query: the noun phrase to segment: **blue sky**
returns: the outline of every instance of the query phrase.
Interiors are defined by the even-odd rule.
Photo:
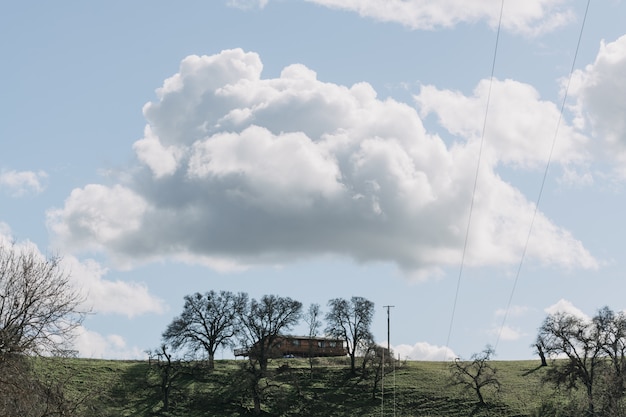
[[[0,5],[0,76],[4,81],[0,102],[0,241],[35,245],[42,254],[59,254],[92,311],[76,339],[81,356],[100,358],[136,358],[160,343],[160,334],[182,307],[183,295],[211,290],[245,291],[253,298],[272,293],[323,306],[333,297],[365,296],[377,305],[373,333],[380,343],[386,342],[386,305],[391,305],[391,343],[402,356],[417,360],[467,357],[496,342],[497,359],[525,359],[533,356],[530,346],[545,315],[558,309],[589,315],[605,305],[622,311],[625,269],[623,253],[626,145],[626,3],[616,0],[591,3],[573,73],[571,69],[587,2],[560,0],[505,1],[493,79],[491,73],[501,2],[379,0],[231,1],[154,2],[16,2]],[[553,140],[554,149],[536,217],[535,207]],[[570,87],[562,116],[561,108],[567,83]]]

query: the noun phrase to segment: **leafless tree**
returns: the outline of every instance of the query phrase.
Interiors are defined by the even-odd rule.
[[[44,258],[33,248],[14,245],[0,245],[0,389],[3,399],[0,405],[0,414],[12,416],[48,415],[53,408],[70,416],[69,404],[63,399],[63,394],[58,384],[44,384],[38,380],[29,363],[29,355],[58,355],[69,350],[75,329],[82,323],[85,313],[80,310],[83,299],[71,283],[68,275],[61,269],[60,258]]]
[[[238,331],[237,321],[247,304],[247,294],[243,293],[236,294],[226,291],[216,292],[212,290],[204,294],[197,293],[186,296],[182,314],[174,319],[168,326],[163,335],[163,339],[175,349],[187,347],[194,352],[202,350],[207,354],[209,362],[209,369],[214,369],[214,359],[217,349],[221,346],[230,346]]]
[[[320,320],[320,305],[315,303],[314,303],[309,306],[309,308],[304,316],[304,320],[308,325],[309,347],[309,351],[308,356],[310,371],[310,376],[312,379],[313,373],[313,367],[315,359],[313,354],[314,346],[314,339],[318,334],[318,332],[322,324]]]
[[[246,309],[241,312],[240,317],[241,335],[242,341],[248,352],[249,359],[246,370],[250,377],[249,382],[253,398],[255,414],[261,414],[261,402],[263,398],[263,393],[269,385],[266,378],[268,362],[272,353],[284,331],[290,330],[301,318],[302,303],[287,297],[281,297],[274,295],[265,295],[258,301],[252,298]]]
[[[59,258],[45,259],[33,249],[25,249],[15,246],[0,247],[0,355],[12,353],[30,354],[53,353],[67,350],[74,331],[82,322],[84,314],[79,308],[83,300],[78,291],[72,286],[68,275],[61,268]]]
[[[546,354],[552,357],[565,357],[566,360],[554,362],[546,374],[546,380],[560,387],[571,389],[584,388],[587,400],[586,415],[618,416],[623,415],[626,380],[626,316],[622,313],[615,313],[607,307],[603,307],[591,320],[577,317],[567,313],[556,313],[547,317],[540,328],[538,338],[542,340]]]
[[[184,365],[182,361],[173,357],[172,353],[168,352],[168,348],[166,344],[162,344],[159,349],[147,352],[149,356],[149,364],[151,365],[151,369],[155,370],[159,378],[159,382],[158,386],[163,404],[162,410],[166,412],[170,410],[170,395],[176,381],[182,374],[184,370]]]
[[[371,388],[372,400],[376,399],[376,396],[379,390],[379,386],[388,373],[393,372],[394,358],[394,352],[371,341],[368,345],[365,354],[363,358],[361,379],[366,379],[371,378],[372,383]]]
[[[356,374],[356,356],[359,349],[366,349],[368,345],[373,339],[370,329],[374,312],[374,303],[362,297],[354,296],[350,301],[340,298],[332,299],[327,303],[330,309],[326,315],[327,326],[326,333],[331,336],[343,339],[346,343],[351,363],[351,372]]]
[[[457,357],[452,366],[452,384],[461,386],[465,389],[473,391],[476,395],[478,399],[479,405],[485,405],[483,392],[486,387],[493,387],[499,392],[501,385],[496,374],[496,369],[491,365],[490,360],[495,351],[488,345],[481,353],[472,355],[471,361],[463,361]]]
[[[592,328],[591,323],[583,319],[567,313],[559,313],[547,316],[539,330],[539,336],[543,341],[546,354],[552,356],[565,355],[567,359],[562,366],[551,366],[546,374],[546,380],[554,383],[558,386],[563,386],[569,389],[577,388],[579,383],[583,385],[587,395],[588,405],[587,414],[593,416],[595,412],[595,397],[597,378],[604,361],[602,357],[602,348]]]

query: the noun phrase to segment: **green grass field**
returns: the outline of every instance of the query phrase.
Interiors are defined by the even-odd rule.
[[[385,396],[383,401],[379,386],[373,396],[372,381],[349,375],[347,361],[342,358],[318,360],[311,376],[307,359],[281,359],[270,362],[271,380],[267,380],[263,410],[266,415],[289,416],[444,416],[448,417],[485,416],[532,416],[547,415],[538,411],[543,404],[566,400],[564,393],[559,394],[551,387],[542,385],[541,378],[546,369],[539,367],[539,361],[492,361],[502,386],[501,392],[485,390],[486,407],[478,407],[475,394],[450,385],[450,363],[406,361],[385,377]],[[199,366],[190,368],[175,381],[170,395],[171,404],[170,411],[164,412],[158,376],[145,361],[118,361],[83,359],[62,359],[46,358],[36,360],[38,373],[49,380],[62,381],[66,397],[80,405],[79,409],[86,415],[97,417],[118,416],[236,416],[251,413],[252,403],[240,370],[243,361],[222,360],[216,362],[216,369],[210,372]]]

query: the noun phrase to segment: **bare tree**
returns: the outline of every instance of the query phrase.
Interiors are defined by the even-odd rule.
[[[326,333],[331,336],[343,339],[346,343],[347,348],[351,363],[351,373],[356,373],[356,355],[359,349],[365,349],[373,339],[370,329],[374,312],[374,303],[362,297],[353,296],[350,301],[340,298],[332,299],[327,303],[330,309],[326,315],[327,326]]]
[[[78,309],[83,300],[79,293],[70,283],[69,276],[61,270],[59,258],[45,259],[33,249],[23,249],[16,246],[6,247],[1,246],[0,251],[0,355],[19,353],[24,354],[37,354],[46,353],[51,354],[68,350],[75,329],[81,324],[85,314]]]
[[[257,360],[262,372],[266,372],[268,360],[279,338],[283,332],[292,328],[301,318],[302,303],[287,297],[281,297],[274,295],[265,295],[258,301],[252,298],[248,307],[240,315],[240,324],[243,336],[242,340],[249,352],[249,357]]]
[[[0,393],[0,415],[14,416],[73,415],[77,405],[71,403],[65,398],[60,384],[51,380],[42,383],[36,375],[28,355],[57,354],[68,352],[74,331],[82,322],[84,314],[79,308],[83,300],[76,289],[72,286],[68,275],[61,270],[59,258],[46,259],[33,248],[13,245],[9,246],[0,245]]]
[[[605,398],[604,405],[604,415],[624,415],[620,402],[626,394],[626,315],[622,312],[614,312],[605,306],[593,317],[593,324],[603,355],[608,358],[609,368],[605,370],[604,380],[606,382],[603,394]]]
[[[577,317],[567,313],[559,313],[547,316],[540,328],[538,337],[543,341],[546,354],[553,357],[562,355],[567,359],[553,363],[546,374],[545,379],[557,386],[563,386],[568,389],[584,388],[587,400],[586,414],[590,416],[599,415],[623,415],[621,402],[625,395],[626,357],[626,318],[623,313],[616,314],[607,307],[603,307],[591,320]]]
[[[267,374],[267,368],[268,362],[283,333],[297,324],[301,317],[302,303],[287,297],[281,297],[273,295],[264,295],[259,301],[251,299],[247,309],[243,310],[240,315],[240,321],[242,341],[248,352],[249,361],[246,369],[250,377],[249,382],[253,398],[255,414],[261,414],[261,403],[264,391],[271,386],[266,379],[265,384],[261,384]]]
[[[216,292],[212,290],[204,294],[197,293],[186,296],[182,314],[174,319],[168,326],[163,335],[164,342],[171,344],[172,348],[177,349],[187,347],[194,352],[201,350],[206,352],[209,362],[209,369],[214,369],[214,359],[217,349],[221,346],[232,345],[232,340],[238,331],[237,320],[247,303],[247,294],[243,293],[236,294],[226,291]]]
[[[365,354],[363,358],[361,379],[366,379],[371,378],[372,382],[371,390],[372,400],[375,400],[379,390],[379,386],[387,374],[394,371],[392,365],[394,361],[394,352],[389,350],[385,347],[379,345],[372,341],[368,345]]]
[[[320,320],[320,306],[321,305],[314,303],[309,306],[308,312],[304,316],[304,320],[308,325],[309,347],[308,358],[310,370],[310,376],[312,379],[313,373],[313,367],[315,359],[313,354],[314,346],[314,339],[318,334],[319,329],[322,324]]]
[[[494,387],[498,392],[501,386],[496,374],[496,369],[490,363],[491,356],[494,354],[494,350],[488,345],[481,353],[472,355],[471,361],[463,361],[458,358],[456,358],[452,367],[452,381],[454,385],[460,385],[465,389],[473,391],[476,395],[480,405],[485,405],[483,390],[487,387]]]
[[[583,384],[587,395],[588,403],[588,415],[594,415],[594,388],[598,369],[601,365],[601,355],[602,349],[593,336],[588,322],[578,317],[565,313],[558,313],[547,316],[539,331],[539,337],[543,340],[546,353],[551,356],[556,356],[562,354],[566,355],[568,359],[564,366],[554,366],[550,368],[546,375],[547,380],[553,382],[558,386],[562,385],[569,389],[576,388],[579,382]]]
[[[147,352],[149,356],[149,364],[151,365],[151,369],[155,370],[159,378],[159,390],[163,404],[162,410],[167,412],[170,408],[170,395],[176,381],[182,374],[184,366],[181,360],[173,358],[166,345],[162,344],[159,349]]]

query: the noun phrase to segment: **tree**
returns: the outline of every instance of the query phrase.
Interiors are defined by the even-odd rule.
[[[212,290],[204,294],[197,293],[186,296],[182,314],[174,319],[163,333],[164,342],[171,344],[173,349],[179,349],[183,347],[187,347],[194,352],[202,350],[207,354],[209,362],[209,369],[214,369],[214,359],[217,349],[221,346],[232,344],[232,338],[238,333],[237,321],[241,311],[247,306],[247,294],[243,293],[236,294],[221,290],[219,294]]]
[[[385,347],[379,345],[372,341],[368,345],[363,358],[361,379],[366,379],[371,377],[372,383],[371,390],[372,400],[376,400],[376,394],[378,393],[379,387],[384,378],[389,372],[393,372],[393,367],[392,367],[394,360],[394,352],[389,350]],[[384,392],[382,394],[384,397]]]
[[[501,385],[496,375],[496,368],[492,366],[489,361],[494,353],[493,347],[487,346],[481,353],[472,355],[471,361],[463,361],[459,358],[456,358],[452,366],[452,383],[455,385],[461,385],[464,389],[473,391],[477,397],[479,405],[486,405],[483,392],[486,387],[492,386],[499,392]]]
[[[576,388],[578,383],[582,384],[586,391],[588,407],[587,412],[589,416],[594,416],[594,387],[599,368],[602,364],[601,355],[602,349],[594,332],[590,322],[570,314],[562,312],[547,316],[539,331],[539,337],[543,342],[546,354],[550,356],[564,355],[568,360],[560,365],[552,366],[546,374],[546,380],[554,383],[558,386],[564,386],[569,389]]]
[[[243,309],[239,319],[243,337],[242,340],[249,353],[249,357],[258,361],[261,370],[265,373],[271,352],[275,347],[282,332],[291,329],[301,318],[302,303],[287,297],[280,297],[273,295],[265,295],[258,301],[252,298],[247,309]]]
[[[60,258],[45,259],[34,250],[15,246],[0,246],[0,356],[10,354],[51,354],[66,351],[73,337],[75,329],[80,326],[85,314],[79,308],[83,300],[79,293],[72,285],[67,274],[61,270]]]
[[[52,354],[57,355],[68,352],[76,328],[82,323],[85,313],[79,309],[83,300],[79,293],[72,285],[67,274],[62,271],[59,258],[46,259],[33,248],[13,245],[9,246],[0,244],[0,393],[0,415],[13,416],[74,415],[78,404],[74,404],[66,399],[62,390],[62,385],[48,378],[45,383],[40,381],[29,359],[29,355]]]
[[[263,391],[271,386],[266,379],[265,384],[261,383],[267,374],[267,365],[273,350],[279,342],[282,332],[287,331],[297,324],[301,316],[302,303],[287,297],[281,297],[273,295],[264,295],[259,301],[252,299],[246,308],[240,312],[239,322],[242,331],[241,335],[242,341],[248,352],[249,361],[246,370],[250,376],[249,383],[253,398],[255,414],[261,414],[261,402],[263,398]]]
[[[332,299],[327,303],[330,309],[326,315],[327,326],[326,333],[331,336],[343,339],[346,343],[347,350],[350,357],[351,369],[352,374],[356,374],[356,355],[359,349],[365,349],[373,339],[370,329],[374,312],[374,303],[362,297],[355,296],[349,301],[340,298]]]
[[[535,350],[535,352],[539,355],[541,362],[541,366],[543,367],[548,366],[545,353],[544,350],[544,342],[540,336],[536,340],[535,344],[533,346]]]
[[[606,387],[603,393],[606,399],[605,406],[608,410],[604,410],[605,414],[617,415],[620,408],[619,402],[625,396],[626,374],[626,315],[622,312],[615,313],[606,306],[599,310],[593,320],[593,324],[596,331],[603,354],[608,358],[610,369],[607,369],[604,376],[606,383]]]
[[[305,322],[308,324],[309,348],[309,352],[308,357],[310,369],[310,376],[312,379],[313,371],[314,359],[313,351],[314,347],[313,340],[317,335],[317,333],[322,324],[319,318],[321,313],[319,304],[314,303],[310,305],[308,310],[304,317]]]
[[[172,354],[167,351],[168,349],[166,345],[162,344],[158,350],[151,351],[147,352],[149,356],[149,363],[158,375],[159,382],[158,387],[163,405],[162,410],[166,412],[170,410],[170,395],[176,381],[182,374],[184,366],[180,360],[173,358]]]
[[[626,318],[623,313],[616,314],[607,307],[603,307],[591,320],[578,317],[562,312],[547,316],[539,330],[538,340],[542,341],[544,350],[548,356],[554,357],[558,356],[565,357],[565,361],[554,362],[546,374],[546,381],[554,383],[557,387],[563,386],[568,389],[577,389],[581,384],[585,391],[587,402],[587,416],[601,415],[605,416],[621,415],[620,403],[625,394],[624,390],[626,370]]]

